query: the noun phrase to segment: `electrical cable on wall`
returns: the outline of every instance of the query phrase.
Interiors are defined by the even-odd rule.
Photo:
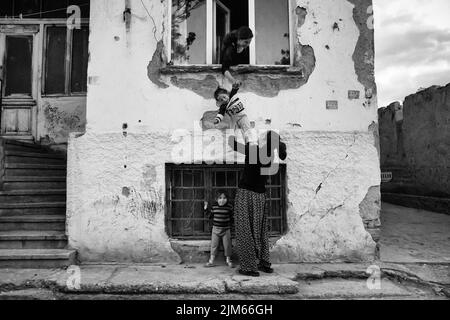
[[[19,19],[36,16],[37,15],[39,15],[39,17],[43,14],[45,14],[55,12],[63,11],[67,10],[68,7],[64,7],[64,8],[55,9],[46,11],[41,11],[29,14],[21,14],[17,16],[13,15],[9,17],[10,16],[5,16],[5,18],[14,19]],[[89,5],[91,3],[86,3],[82,4],[78,4],[79,7],[84,7]]]
[[[156,36],[157,28],[156,23],[154,19],[151,15],[149,11],[143,1],[144,0],[140,0],[142,5],[147,13],[147,14],[151,20],[153,24],[153,31],[152,31],[156,42],[158,42],[158,40]]]

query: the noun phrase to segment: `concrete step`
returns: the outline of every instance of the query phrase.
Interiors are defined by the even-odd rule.
[[[0,231],[0,249],[64,249],[67,245],[67,237],[64,232],[58,231]]]
[[[0,203],[25,203],[48,202],[62,202],[66,201],[66,190],[64,189],[48,190],[43,189],[39,190],[20,190],[4,191],[0,191]]]
[[[5,153],[6,156],[10,156],[23,157],[28,158],[26,157],[35,158],[56,159],[66,159],[65,155],[57,153],[40,153],[25,151],[10,151],[6,150]]]
[[[26,230],[27,231],[43,231],[47,230],[58,231],[65,231],[65,223],[66,219],[65,215],[15,215],[11,216],[0,216],[0,231]]]
[[[66,165],[60,165],[38,164],[5,164],[5,176],[9,177],[10,176],[53,176],[66,177],[67,167]]]
[[[14,146],[16,146],[24,148],[35,149],[39,150],[46,147],[44,147],[42,146],[32,142],[27,142],[10,139],[4,139],[5,144],[8,148]]]
[[[3,178],[3,191],[21,190],[48,189],[66,189],[66,177],[56,177],[30,176],[7,176]]]
[[[31,135],[23,135],[17,136],[19,135],[13,135],[3,134],[2,137],[3,140],[12,140],[20,142],[29,143],[33,143],[34,139],[35,138]]]
[[[51,150],[52,149],[47,148],[37,145],[24,143],[20,144],[15,144],[17,143],[11,144],[7,142],[5,144],[5,150],[8,151],[15,152],[36,153],[40,153],[55,154],[57,153]]]
[[[28,215],[54,215],[61,214],[65,215],[66,211],[66,202],[53,202],[47,203],[41,202],[43,203],[0,203],[0,216]]]
[[[16,268],[33,269],[56,268],[61,268],[76,264],[76,250],[56,249],[4,249],[0,251],[0,268]]]
[[[53,153],[39,153],[33,152],[11,151],[5,151],[5,163],[9,164],[26,163],[50,164],[58,164],[63,165],[67,163],[66,158],[64,155]]]

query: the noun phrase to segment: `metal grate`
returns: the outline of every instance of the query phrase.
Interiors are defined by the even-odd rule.
[[[204,215],[203,206],[205,201],[213,203],[217,191],[222,190],[227,191],[230,203],[234,206],[234,200],[244,165],[173,165],[167,164],[166,169],[166,205],[167,209],[166,220],[166,225],[169,236],[180,239],[202,239],[209,238],[212,226],[208,218]],[[268,178],[266,197],[266,207],[269,224],[269,236],[278,236],[284,233],[286,229],[285,180],[286,166],[281,164],[278,174]]]

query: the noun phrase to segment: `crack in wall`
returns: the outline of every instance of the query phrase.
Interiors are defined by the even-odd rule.
[[[355,133],[354,138],[354,139],[350,146],[348,147],[346,151],[346,155],[343,159],[339,161],[338,165],[327,174],[323,180],[316,189],[315,192],[315,196],[311,200],[308,205],[308,210],[300,216],[298,220],[290,229],[295,229],[298,224],[300,223],[302,218],[311,213],[312,208],[312,205],[317,198],[323,186],[327,181],[332,174],[337,171],[342,164],[349,156],[349,152],[353,147],[356,144],[357,136]],[[322,217],[316,225],[314,229],[316,229],[321,220],[331,212],[329,211],[333,211],[339,208],[344,206],[346,201],[352,196],[350,195],[344,199],[343,203],[339,205],[328,210],[326,214]]]

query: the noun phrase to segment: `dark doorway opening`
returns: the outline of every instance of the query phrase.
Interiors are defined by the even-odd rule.
[[[31,36],[6,36],[6,66],[5,89],[5,96],[16,94],[31,95],[32,87],[32,46],[33,40]]]
[[[248,1],[246,0],[237,1],[233,0],[220,0],[221,3],[230,10],[230,29],[231,31],[239,29],[242,26],[249,26],[249,12]],[[239,64],[249,64],[250,60],[249,49],[247,48],[243,54],[239,55],[240,57]]]

